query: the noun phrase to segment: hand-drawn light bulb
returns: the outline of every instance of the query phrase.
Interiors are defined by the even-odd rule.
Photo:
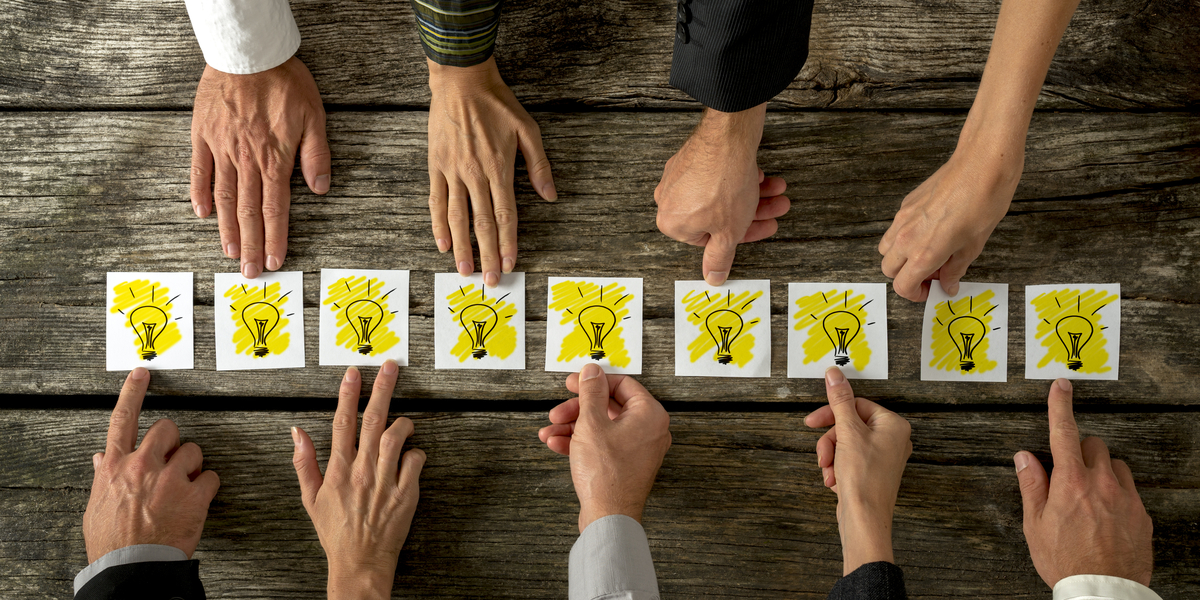
[[[826,315],[822,322],[822,328],[834,347],[834,361],[839,366],[843,366],[849,363],[849,344],[854,340],[861,330],[861,322],[857,316],[847,311],[835,311]]]
[[[259,357],[266,356],[269,352],[267,345],[267,337],[278,324],[280,317],[279,309],[267,302],[255,302],[245,306],[242,310],[242,320],[253,337],[254,345],[254,356]]]
[[[705,318],[705,326],[710,336],[717,345],[717,356],[719,364],[729,364],[732,360],[731,346],[740,334],[744,324],[741,316],[734,311],[727,309],[721,309],[712,312]]]
[[[498,313],[490,306],[483,304],[472,304],[462,309],[459,314],[461,325],[468,335],[472,343],[472,355],[476,360],[488,355],[485,347],[486,339],[494,329],[499,319]]]
[[[960,371],[971,372],[975,367],[973,354],[975,350],[987,334],[989,328],[979,319],[972,316],[961,316],[951,320],[947,327],[948,334],[955,345],[960,357]]]
[[[141,355],[143,359],[149,361],[156,357],[157,353],[154,346],[155,342],[165,329],[168,322],[168,316],[161,308],[150,305],[146,305],[137,308],[130,312],[129,321],[135,332],[141,344]]]
[[[612,331],[618,320],[615,314],[610,308],[599,305],[592,305],[581,310],[577,320],[590,343],[591,358],[595,360],[602,359],[605,355],[603,344],[604,340]]]
[[[1080,315],[1068,315],[1059,320],[1054,327],[1058,338],[1068,353],[1068,368],[1072,370],[1078,370],[1082,367],[1081,352],[1091,338],[1094,332],[1094,326],[1090,320]]]
[[[381,323],[384,317],[384,312],[381,306],[373,300],[361,299],[348,304],[344,314],[357,337],[357,349],[359,353],[365,355],[370,353],[372,349],[371,335]]]

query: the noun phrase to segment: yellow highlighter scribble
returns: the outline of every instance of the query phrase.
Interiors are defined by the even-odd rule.
[[[633,299],[633,295],[627,292],[625,287],[616,282],[603,286],[590,282],[562,281],[551,288],[550,310],[559,311],[562,326],[574,322],[573,328],[563,339],[557,362],[567,362],[587,355],[596,361],[606,357],[612,366],[625,367],[630,365],[631,359],[623,338],[624,329],[620,323],[630,317],[627,306]]]
[[[115,296],[110,312],[124,315],[124,326],[132,329],[135,335],[133,345],[142,360],[150,361],[183,339],[180,329],[175,322],[183,317],[171,318],[172,301],[179,296],[171,296],[169,289],[158,282],[143,279],[118,283],[113,289]]]
[[[488,297],[483,285],[477,289],[473,283],[461,288],[446,297],[454,321],[460,324],[463,330],[450,352],[461,363],[469,358],[480,359],[489,354],[503,360],[514,353],[517,346],[517,329],[510,324],[510,319],[517,314],[516,305],[505,300],[508,294],[498,297]]]
[[[819,361],[832,352],[834,361],[838,366],[844,366],[852,361],[854,369],[861,371],[869,364],[872,351],[861,329],[876,323],[869,320],[870,313],[866,308],[873,300],[864,301],[867,297],[852,290],[830,289],[799,298],[795,301],[796,309],[792,316],[795,321],[794,330],[801,331],[807,330],[807,338],[802,345],[804,353],[803,363],[807,364]]]
[[[323,304],[336,314],[336,345],[356,351],[363,355],[374,356],[386,351],[396,345],[400,340],[399,335],[388,327],[397,311],[390,310],[386,299],[396,288],[388,289],[386,283],[377,278],[369,278],[361,275],[343,277],[330,284]]]
[[[983,373],[995,369],[999,363],[988,358],[988,351],[990,346],[991,332],[1000,328],[991,326],[994,318],[991,314],[997,307],[994,291],[989,289],[980,294],[961,298],[955,301],[948,300],[937,304],[931,328],[931,341],[932,358],[929,365],[933,369],[964,373]]]
[[[284,331],[289,321],[286,317],[291,316],[284,306],[289,300],[290,291],[281,295],[281,284],[277,282],[259,286],[233,285],[223,295],[230,300],[231,318],[236,325],[232,339],[236,354],[245,354],[260,358],[270,354],[281,355],[290,345],[290,334]]]
[[[1041,294],[1031,300],[1039,318],[1035,336],[1048,351],[1038,363],[1038,368],[1043,368],[1053,362],[1064,363],[1070,370],[1088,373],[1103,373],[1111,370],[1105,337],[1102,332],[1108,327],[1100,325],[1099,309],[1118,299],[1117,295],[1103,291],[1062,289]]]
[[[741,369],[754,357],[755,337],[748,332],[760,323],[760,319],[745,320],[744,316],[750,309],[754,301],[763,296],[763,291],[744,291],[735,296],[730,290],[725,294],[715,294],[705,290],[694,290],[686,293],[681,300],[683,310],[688,314],[687,321],[698,328],[698,336],[688,344],[689,360],[694,363],[710,352],[714,361],[720,364],[734,364]]]

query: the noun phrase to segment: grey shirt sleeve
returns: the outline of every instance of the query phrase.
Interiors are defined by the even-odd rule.
[[[580,536],[571,550],[569,564],[569,600],[659,600],[658,587],[648,541],[643,528],[635,519],[624,515],[611,515],[597,520],[590,524]]]
[[[181,549],[171,546],[163,545],[143,544],[121,548],[107,553],[83,569],[76,577],[74,581],[74,589],[75,595],[94,577],[108,568],[132,563],[147,562],[188,561],[187,554]]]

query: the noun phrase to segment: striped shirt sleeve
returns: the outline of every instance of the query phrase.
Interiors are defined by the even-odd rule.
[[[428,58],[442,65],[464,67],[482,63],[492,56],[498,28],[502,0],[410,0],[416,17],[421,42]]]

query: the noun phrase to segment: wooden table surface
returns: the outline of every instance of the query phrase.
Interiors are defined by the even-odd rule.
[[[295,175],[287,270],[304,270],[308,363],[304,369],[216,373],[212,339],[212,273],[238,269],[219,253],[215,219],[196,220],[188,201],[190,107],[203,62],[181,2],[0,0],[0,408],[0,598],[69,598],[72,578],[86,563],[80,528],[91,480],[90,455],[100,449],[122,374],[104,371],[104,284],[107,271],[194,271],[196,370],[155,372],[142,424],[171,417],[223,478],[197,555],[210,598],[314,598],[324,595],[324,558],[294,482],[288,426],[304,426],[325,454],[340,368],[316,366],[318,276],[321,268],[412,269],[410,366],[402,370],[394,409],[417,422],[413,443],[428,452],[420,507],[398,569],[395,597],[563,598],[577,507],[566,460],[541,447],[535,435],[550,405],[567,397],[561,374],[543,372],[546,278],[559,275],[642,276],[645,280],[644,382],[672,411],[673,444],[649,501],[645,522],[664,598],[823,598],[841,572],[834,495],[821,487],[813,432],[800,421],[824,399],[821,381],[786,379],[786,283],[802,281],[883,282],[876,246],[902,198],[949,157],[977,86],[999,6],[998,0],[886,0],[816,3],[809,61],[795,82],[772,103],[758,160],[766,173],[785,177],[794,207],[769,241],[740,246],[732,277],[772,279],[773,378],[745,380],[673,377],[673,281],[699,278],[701,250],[671,241],[657,231],[652,193],[663,166],[695,125],[699,105],[667,85],[675,5],[672,1],[507,2],[496,56],[505,78],[541,126],[561,200],[549,204],[534,196],[518,160],[519,269],[528,273],[526,372],[434,371],[432,356],[432,275],[454,267],[433,245],[427,209],[425,68],[407,1],[292,1],[303,38],[299,56],[312,70],[328,110],[334,185],[327,196],[313,196]],[[888,294],[890,379],[855,383],[856,391],[904,414],[913,425],[913,450],[896,509],[895,549],[912,597],[1048,598],[1024,545],[1012,453],[1025,448],[1048,458],[1044,381],[1024,380],[1023,286],[1043,283],[1120,282],[1123,318],[1119,382],[1076,382],[1076,403],[1083,433],[1101,436],[1131,467],[1155,526],[1155,589],[1166,599],[1200,595],[1200,104],[1200,12],[1190,0],[1083,0],[1055,58],[1030,129],[1025,174],[1012,207],[966,279],[1011,284],[1008,384],[923,383],[918,376],[921,306]]]

